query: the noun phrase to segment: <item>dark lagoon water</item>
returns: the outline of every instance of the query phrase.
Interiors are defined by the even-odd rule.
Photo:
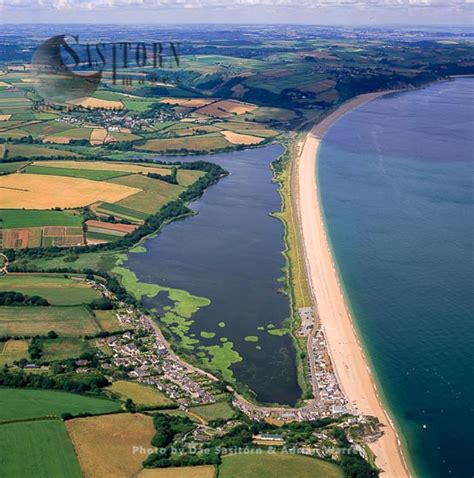
[[[474,335],[473,321],[474,301],[474,242],[473,185],[474,79],[459,79],[434,85],[421,90],[391,95],[371,102],[346,115],[332,127],[324,138],[321,150],[318,175],[329,234],[355,318],[387,402],[399,427],[418,477],[473,477]]]
[[[220,339],[226,337],[244,360],[233,365],[232,370],[236,378],[255,392],[259,400],[272,403],[294,404],[302,394],[297,382],[294,347],[289,336],[276,336],[258,329],[272,323],[277,329],[290,314],[288,297],[278,292],[281,285],[277,280],[283,276],[284,259],[282,253],[284,248],[282,223],[269,215],[281,209],[281,201],[272,178],[270,165],[283,150],[279,145],[264,148],[216,155],[183,158],[188,161],[205,160],[220,164],[231,174],[206,191],[202,198],[190,205],[198,215],[168,224],[158,236],[145,242],[146,253],[130,254],[126,266],[135,272],[141,281],[188,291],[192,294],[210,299],[212,304],[199,310],[193,317],[195,321],[189,332],[198,335],[201,330],[216,333],[215,338],[202,340],[206,345],[221,344]],[[147,299],[147,306],[163,307],[162,293],[155,298]],[[245,336],[258,336],[258,343],[245,341]],[[219,322],[225,322],[225,328],[218,327]]]

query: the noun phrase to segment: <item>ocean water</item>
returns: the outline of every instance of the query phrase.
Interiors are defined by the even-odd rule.
[[[389,409],[402,435],[402,440],[418,477],[473,477],[474,337],[474,181],[474,79],[464,78],[433,85],[423,89],[389,95],[364,105],[342,117],[323,138],[318,169],[318,178],[326,222],[334,253],[360,334]]]

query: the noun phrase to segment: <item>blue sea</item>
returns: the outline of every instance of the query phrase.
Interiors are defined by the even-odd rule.
[[[399,429],[409,459],[418,477],[473,477],[474,337],[473,317],[474,305],[474,79],[462,78],[435,84],[422,89],[392,94],[363,105],[344,116],[325,134],[320,152],[318,178],[328,230],[334,253],[359,331],[389,410]]]

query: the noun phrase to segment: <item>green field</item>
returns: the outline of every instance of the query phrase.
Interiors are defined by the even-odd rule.
[[[69,212],[63,211],[31,210],[0,209],[0,220],[2,228],[25,228],[30,227],[53,226],[82,227],[82,220],[81,216],[76,216]]]
[[[46,390],[13,388],[0,388],[0,422],[41,417],[60,416],[64,413],[69,413],[76,415],[84,413],[88,413],[97,415],[117,411],[120,409],[120,405],[117,401],[64,392],[53,390]]]
[[[137,222],[145,220],[149,214],[141,213],[117,204],[104,203],[99,207],[97,208],[97,212],[103,214],[111,215],[115,216],[119,218],[128,219]]]
[[[41,359],[42,362],[49,362],[68,359],[71,358],[78,359],[82,354],[91,350],[90,342],[82,339],[67,337],[69,338],[46,339],[41,341],[42,354]]]
[[[229,406],[227,402],[218,402],[218,403],[190,408],[190,411],[203,418],[204,420],[209,421],[219,419],[223,419],[228,420],[232,418],[236,415],[235,411]]]
[[[32,267],[36,267],[41,270],[47,270],[57,268],[61,268],[72,267],[78,270],[88,268],[96,270],[109,271],[115,266],[118,258],[116,253],[112,252],[97,252],[93,253],[81,254],[72,262],[67,262],[63,259],[68,258],[68,256],[44,257],[33,259],[22,258],[16,263],[25,265],[29,269]]]
[[[96,321],[99,325],[101,329],[105,331],[112,332],[122,329],[122,327],[119,322],[114,312],[110,310],[94,310],[93,312]]]
[[[54,331],[61,336],[72,337],[88,335],[93,335],[101,331],[91,314],[84,306],[58,307],[13,307],[0,307],[0,336],[24,336],[45,335],[50,331]]]
[[[106,241],[111,242],[118,240],[121,236],[116,235],[97,232],[88,232],[87,235],[87,239],[89,240],[93,240],[93,239]]]
[[[136,146],[135,149],[139,150],[155,152],[161,152],[169,150],[207,151],[218,150],[233,146],[220,133],[211,133],[202,135],[174,138],[154,139],[148,140]]]
[[[85,281],[44,275],[9,274],[5,276],[0,276],[0,291],[17,291],[29,296],[39,296],[45,298],[52,305],[75,305],[88,304],[101,296],[98,291],[88,286]]]
[[[25,171],[26,173],[31,174],[49,175],[58,176],[63,176],[80,178],[101,181],[122,176],[130,175],[130,173],[122,171],[111,171],[91,170],[83,169],[61,168],[38,166],[28,166]]]
[[[136,404],[142,406],[154,407],[161,406],[169,406],[175,403],[165,395],[152,386],[141,384],[137,382],[126,381],[124,380],[113,382],[113,384],[106,389],[124,399],[131,399]]]
[[[142,175],[133,175],[125,177],[117,178],[110,181],[114,183],[136,188],[141,189],[142,191],[117,202],[117,205],[136,211],[147,214],[153,214],[159,211],[162,206],[168,202],[177,198],[184,189],[184,187],[168,183],[164,181],[149,178]]]
[[[273,454],[261,453],[263,454],[243,455],[231,455],[224,458],[219,468],[219,478],[260,478],[264,477],[281,478],[285,478],[291,476],[299,478],[343,478],[343,473],[338,467],[330,463],[316,459],[299,455],[279,454]]]
[[[56,420],[37,421],[7,424],[0,425],[0,461],[1,465],[0,476],[11,478],[81,478],[82,475],[78,461],[63,422]]]
[[[54,157],[61,157],[65,156],[70,157],[80,157],[80,155],[76,153],[63,149],[58,149],[46,147],[39,145],[11,144],[7,144],[8,159],[12,159],[16,157],[23,157],[27,158],[34,157],[40,157],[40,156],[49,158]]]
[[[205,175],[205,172],[201,171],[189,170],[184,170],[178,169],[177,174],[177,178],[179,185],[184,186],[188,186],[192,184],[200,178]]]
[[[30,341],[28,340],[9,340],[5,342],[0,342],[0,366],[3,366],[5,364],[11,364],[15,361],[19,361],[20,359],[29,357],[28,348]]]
[[[0,163],[0,173],[10,173],[16,171],[21,168],[28,164],[27,162],[13,162],[9,163]],[[0,144],[0,150],[2,146],[5,146]]]

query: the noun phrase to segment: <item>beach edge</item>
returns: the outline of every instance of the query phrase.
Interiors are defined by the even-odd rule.
[[[306,263],[307,279],[318,315],[327,340],[329,351],[339,383],[351,406],[360,413],[377,417],[384,426],[384,436],[369,445],[376,457],[376,465],[382,470],[381,477],[412,477],[404,456],[400,440],[394,425],[380,397],[367,359],[350,313],[349,301],[341,284],[328,233],[320,196],[317,169],[321,141],[323,136],[330,127],[345,114],[370,101],[399,90],[391,90],[360,95],[346,102],[314,126],[299,144],[293,167],[293,191],[292,197],[297,214],[303,251]]]

